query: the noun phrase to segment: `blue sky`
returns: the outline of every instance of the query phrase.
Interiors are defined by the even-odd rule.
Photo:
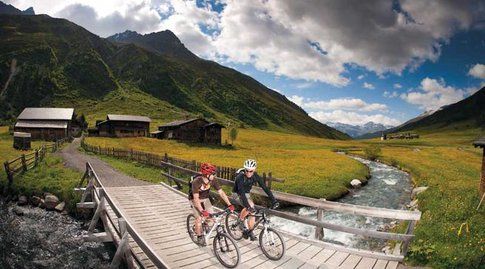
[[[397,125],[427,110],[434,110],[467,97],[485,84],[485,3],[481,1],[457,1],[433,0],[425,1],[397,0],[392,1],[380,0],[352,2],[337,0],[315,1],[269,0],[215,0],[211,1],[173,0],[107,0],[103,1],[87,0],[58,0],[46,1],[24,0],[5,1],[23,10],[33,5],[35,12],[68,19],[103,37],[128,30],[133,30],[143,34],[168,29],[174,32],[189,49],[201,57],[232,67],[254,78],[270,88],[278,91],[303,108],[313,117],[322,122],[339,122],[351,124],[363,124],[370,121],[391,125]]]

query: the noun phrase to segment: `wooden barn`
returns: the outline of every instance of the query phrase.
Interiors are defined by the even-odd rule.
[[[152,137],[155,137],[161,139],[172,139],[182,141],[201,143],[214,144],[221,144],[221,129],[225,127],[218,123],[211,123],[204,119],[200,118],[194,118],[196,119],[183,120],[171,122],[162,126],[159,126],[158,131],[152,133]]]
[[[90,134],[109,137],[141,137],[149,135],[149,131],[151,119],[145,116],[129,115],[120,115],[108,114],[106,120],[97,122],[95,131],[91,130]]]
[[[38,139],[43,140],[54,141],[71,136],[71,129],[74,113],[74,108],[25,108],[17,118],[17,121],[14,127],[14,132],[19,132],[30,133],[33,140]]]

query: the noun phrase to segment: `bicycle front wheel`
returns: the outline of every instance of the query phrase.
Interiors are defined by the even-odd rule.
[[[282,258],[285,252],[285,244],[283,239],[281,235],[275,230],[271,228],[267,228],[262,230],[259,236],[259,241],[261,249],[265,256],[269,259],[274,260],[278,260]]]
[[[189,214],[186,221],[187,231],[189,236],[194,243],[199,244],[197,235],[195,231],[195,221],[196,219],[194,215],[193,214]]]
[[[237,242],[225,233],[218,233],[215,237],[213,241],[213,249],[216,257],[223,266],[230,268],[235,268],[239,264],[240,258],[240,251],[236,243]]]
[[[241,240],[243,236],[243,231],[241,230],[239,216],[235,213],[231,213],[226,215],[225,224],[227,225],[225,225],[227,232],[233,239],[237,240]]]

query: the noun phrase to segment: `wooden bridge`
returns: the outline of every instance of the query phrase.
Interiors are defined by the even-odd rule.
[[[220,268],[221,266],[208,247],[200,247],[193,243],[186,232],[186,217],[191,211],[184,193],[164,183],[138,186],[110,187],[103,186],[103,179],[98,177],[94,168],[90,163],[86,163],[86,170],[76,190],[83,192],[78,208],[91,208],[96,209],[88,230],[87,240],[106,242],[112,242],[118,247],[111,264],[112,268],[118,268],[121,262],[125,261],[129,268]],[[238,242],[242,254],[239,268],[372,268],[376,269],[397,268],[399,262],[403,260],[413,236],[413,229],[422,214],[418,211],[395,210],[337,203],[274,191],[275,197],[281,201],[318,208],[318,221],[294,214],[271,210],[271,214],[316,227],[316,239],[310,239],[283,232],[286,243],[286,254],[280,261],[270,261],[264,256],[257,243],[246,240]],[[357,215],[400,220],[409,222],[406,233],[402,234],[346,227],[323,221],[324,210],[328,210]],[[318,240],[324,237],[323,228],[369,237],[398,241],[402,241],[400,253],[387,254],[337,245]],[[180,185],[188,182],[176,176],[195,172],[189,169],[162,161],[161,165],[167,172],[161,173],[171,181]],[[265,195],[260,188],[254,187],[252,192],[259,195]],[[103,223],[104,231],[95,230],[99,220]],[[232,181],[219,179],[224,185],[232,185]]]

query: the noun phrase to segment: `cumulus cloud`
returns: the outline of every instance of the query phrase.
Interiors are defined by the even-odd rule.
[[[332,99],[327,101],[319,100],[314,100],[296,95],[287,98],[307,111],[308,111],[309,115],[323,123],[332,122],[338,122],[355,125],[361,125],[370,121],[371,121],[388,125],[395,125],[401,122],[397,120],[376,112],[387,112],[388,107],[384,104],[376,103],[368,103],[360,99],[354,98],[344,98]]]
[[[473,67],[471,67],[468,73],[468,75],[481,79],[485,79],[485,65],[476,63]]]
[[[387,91],[384,91],[383,96],[383,97],[390,98],[395,98],[399,96],[399,93],[396,91],[391,92]]]
[[[401,94],[401,98],[406,101],[412,104],[417,105],[421,108],[427,110],[435,110],[445,105],[458,102],[464,98],[468,95],[476,91],[476,88],[458,89],[451,86],[447,86],[444,80],[442,79],[437,80],[437,79],[426,78],[421,81],[419,90],[412,90],[407,93]]]
[[[107,0],[103,1],[89,0],[44,1],[30,0],[13,0],[7,1],[23,9],[33,6],[36,11],[66,18],[75,22],[101,36],[106,36],[129,29],[144,33],[168,29],[172,30],[188,48],[200,56],[217,60],[223,63],[235,63],[250,64],[259,70],[295,79],[324,82],[336,86],[345,86],[351,81],[346,75],[346,66],[351,65],[362,67],[381,76],[387,73],[399,74],[407,68],[416,68],[425,61],[436,61],[440,55],[440,46],[451,38],[457,31],[469,29],[484,21],[484,1],[472,0],[467,1],[439,0],[420,1],[402,0],[398,1],[378,0],[352,2],[349,9],[349,1],[335,0],[322,1],[264,0],[218,0],[216,4],[224,6],[221,13],[214,10],[213,4],[206,1],[184,0]]]
[[[366,112],[371,111],[386,111],[388,107],[384,104],[376,103],[368,103],[360,99],[354,98],[344,98],[332,99],[328,101],[308,99],[297,95],[294,95],[288,98],[291,101],[305,109],[312,110],[335,110],[358,111],[362,111]]]
[[[320,111],[314,112],[310,112],[309,115],[319,121],[324,123],[331,122],[337,122],[354,125],[361,125],[370,121],[387,125],[398,126],[401,122],[398,120],[394,119],[382,114],[367,115],[361,113],[353,112],[338,110],[330,112]]]
[[[375,89],[374,85],[370,83],[364,82],[363,85],[364,88],[369,89]]]
[[[395,89],[399,89],[402,88],[402,85],[398,83],[394,83],[396,84],[393,84],[393,86]]]
[[[357,78],[360,80],[364,78],[364,75],[359,75]]]

